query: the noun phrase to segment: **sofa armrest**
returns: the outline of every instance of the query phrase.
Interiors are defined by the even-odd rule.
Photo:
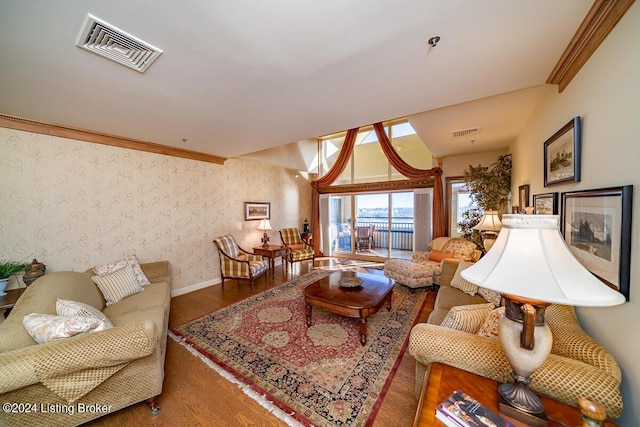
[[[412,330],[409,343],[409,352],[421,366],[416,368],[418,372],[424,372],[424,367],[434,362],[439,362],[501,382],[513,381],[510,377],[511,367],[503,352],[499,341],[435,325],[422,323],[415,326]],[[622,409],[622,399],[620,391],[620,381],[603,370],[577,360],[557,355],[551,354],[542,366],[532,374],[530,387],[535,392],[575,407],[579,396],[590,396],[602,404],[609,417],[616,418],[620,416]],[[416,376],[416,390],[420,390],[423,378]]]
[[[170,283],[170,269],[168,261],[157,261],[159,262],[142,263],[141,267],[146,277],[153,283],[165,281]]]
[[[460,262],[460,260],[452,258],[447,258],[449,259],[444,259],[441,263],[441,267],[440,286],[449,286],[454,276]]]
[[[123,326],[109,329],[76,337],[54,341],[44,344],[29,346],[0,354],[0,393],[4,393],[41,382],[46,379],[75,372],[86,369],[94,369],[118,365],[150,355],[156,347],[155,326],[152,321],[136,321]]]

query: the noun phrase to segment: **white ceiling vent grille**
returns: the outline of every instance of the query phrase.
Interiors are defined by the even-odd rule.
[[[452,131],[452,137],[455,138],[461,137],[469,135],[473,135],[479,133],[480,129],[479,127],[476,127],[472,128],[464,129],[462,130]]]
[[[88,14],[76,42],[77,46],[112,60],[142,73],[158,58],[163,51],[89,14]]]

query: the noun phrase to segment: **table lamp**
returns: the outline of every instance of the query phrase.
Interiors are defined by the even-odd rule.
[[[502,228],[502,224],[498,215],[498,211],[492,210],[486,210],[484,213],[479,223],[472,228],[481,232],[483,240],[483,244],[485,251],[489,251],[495,242],[496,237],[498,233]]]
[[[268,237],[267,230],[271,230],[272,228],[268,219],[261,219],[259,225],[258,224],[258,229],[264,231],[263,236],[261,239],[262,244],[263,248],[269,246],[269,242],[270,238]]]
[[[475,264],[461,272],[461,276],[468,281],[485,288],[500,292],[506,301],[505,314],[499,321],[498,334],[503,351],[513,369],[512,376],[515,382],[499,385],[500,410],[507,415],[537,425],[546,425],[544,408],[539,398],[528,387],[530,375],[544,363],[552,348],[552,332],[544,322],[544,309],[552,303],[587,307],[619,305],[625,301],[625,296],[604,284],[584,267],[573,255],[559,232],[557,215],[508,215],[502,217],[503,226],[491,250]]]

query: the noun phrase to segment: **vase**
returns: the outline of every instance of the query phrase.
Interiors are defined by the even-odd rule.
[[[6,288],[10,279],[11,278],[7,278],[5,279],[0,279],[0,296],[4,296],[7,295],[6,290]]]

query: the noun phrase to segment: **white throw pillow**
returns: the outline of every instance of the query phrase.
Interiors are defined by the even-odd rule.
[[[75,301],[61,299],[57,299],[56,304],[56,311],[58,316],[73,316],[92,317],[97,318],[103,321],[107,327],[113,327],[113,325],[109,319],[99,310],[91,305]]]
[[[145,286],[151,283],[150,282],[144,273],[141,268],[138,260],[135,254],[134,254],[112,264],[100,265],[93,267],[93,271],[96,275],[100,276],[104,276],[108,274],[112,273],[128,265],[132,268],[134,276],[137,282],[141,286]]]
[[[450,284],[451,286],[460,290],[472,296],[476,294],[478,290],[478,286],[468,281],[461,276],[461,272],[467,268],[473,265],[473,263],[465,261],[461,261],[458,266],[453,278]]]
[[[106,301],[107,306],[111,305],[127,297],[143,291],[144,290],[135,279],[131,266],[126,266],[112,273],[102,276],[93,276],[92,279],[100,289]]]
[[[485,304],[474,304],[458,306],[455,306],[450,309],[440,326],[476,334],[488,315],[494,307],[490,302]]]
[[[100,331],[109,328],[102,320],[92,317],[83,317],[61,316],[46,314],[40,314],[32,313],[25,316],[22,322],[24,327],[35,341],[40,344],[46,343],[57,339],[68,338],[74,336],[92,332]]]

